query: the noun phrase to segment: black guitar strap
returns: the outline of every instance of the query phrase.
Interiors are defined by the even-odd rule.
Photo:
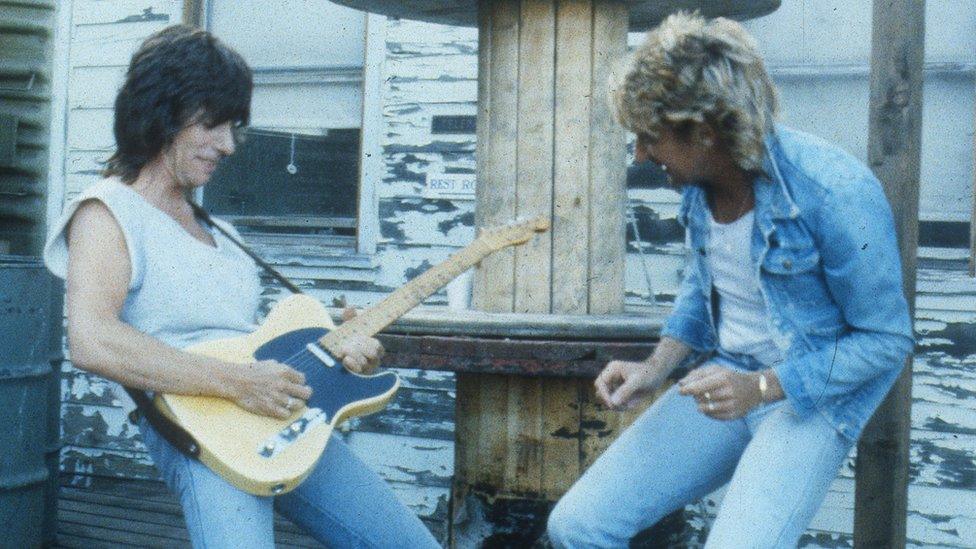
[[[149,424],[168,442],[186,456],[195,459],[199,459],[200,446],[191,434],[156,408],[145,391],[128,387],[124,388],[138,407],[128,417],[132,423],[137,424],[139,415],[145,417]],[[214,222],[206,211],[198,205],[191,202],[190,204],[196,215],[231,241],[243,251],[270,275],[293,293],[304,293],[296,285],[247,247],[228,231]]]
[[[190,204],[197,216],[205,221],[210,227],[214,228],[240,248],[243,251],[258,265],[279,282],[293,293],[298,294],[304,293],[297,286],[275,269],[222,227],[214,222],[206,211],[200,206],[192,202]]]
[[[148,423],[168,442],[183,454],[194,459],[199,459],[200,447],[194,437],[181,426],[160,412],[152,403],[151,399],[145,391],[124,386],[123,387],[138,407],[129,414],[129,420],[134,424],[138,424],[139,416],[145,417]]]

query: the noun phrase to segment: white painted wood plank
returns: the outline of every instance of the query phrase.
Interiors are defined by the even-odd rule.
[[[449,152],[395,152],[388,152],[385,163],[383,181],[378,183],[377,194],[378,200],[386,200],[392,203],[410,199],[424,199],[428,178],[444,174],[468,174],[474,178],[474,155],[467,151],[461,151],[457,153]],[[468,210],[474,210],[474,196],[444,199],[456,208]]]
[[[919,259],[937,259],[947,261],[954,261],[965,262],[968,258],[968,251],[964,248],[948,248],[936,247],[920,246],[918,250]]]
[[[70,363],[66,363],[62,366],[61,389],[61,398],[63,403],[67,404],[121,407],[128,405],[127,396],[123,398],[124,392],[118,384],[109,381],[101,376],[74,368]]]
[[[90,186],[101,180],[101,175],[80,175],[68,174],[65,178],[65,200],[68,201],[72,200]]]
[[[84,176],[98,176],[101,172],[105,161],[110,155],[106,152],[74,151],[67,154],[65,171],[67,175]]]
[[[918,291],[924,293],[935,294],[969,296],[976,295],[976,278],[967,276],[965,272],[959,271],[949,271],[938,269],[931,269],[921,268],[918,272]]]
[[[976,542],[976,491],[958,490],[911,485],[909,491],[908,537],[912,544],[925,546],[942,545],[953,547],[973,547]],[[812,520],[807,534],[830,533],[844,537],[850,536],[853,530],[854,480],[841,478],[833,482],[823,504]],[[714,519],[715,514],[720,507],[724,492],[724,488],[704,497],[705,506],[693,505],[685,508],[692,516],[691,525],[697,530],[701,530]],[[707,515],[702,515],[702,509],[707,509]],[[804,547],[819,547],[814,544]]]
[[[461,80],[475,82],[477,78],[477,56],[472,53],[454,53],[453,49],[448,45],[440,51],[424,55],[412,54],[390,55],[388,59],[389,73],[392,79],[406,81],[416,80],[441,81]],[[477,47],[476,42],[469,46]]]
[[[384,121],[387,126],[383,144],[389,149],[402,150],[406,147],[419,147],[433,143],[457,143],[458,146],[452,149],[458,151],[470,151],[472,160],[475,143],[475,134],[432,134],[431,127],[434,116],[467,116],[474,117],[477,113],[477,106],[472,102],[460,102],[446,101],[439,103],[405,103],[395,104],[389,101],[389,96],[385,96],[384,109]]]
[[[357,217],[357,251],[362,254],[375,254],[380,233],[377,221],[379,189],[385,172],[385,164],[383,156],[383,135],[385,131],[385,123],[383,101],[386,48],[387,21],[385,17],[374,15],[366,15],[366,25],[362,95],[360,155],[360,196]]]
[[[913,425],[921,424],[926,425],[951,426],[955,430],[968,433],[976,432],[976,418],[971,410],[943,404],[934,404],[923,402],[913,402],[911,414]]]
[[[127,66],[132,55],[147,36],[179,20],[178,16],[172,16],[169,20],[130,22],[99,25],[75,26],[72,47],[71,66],[76,67]]]
[[[442,54],[445,50],[456,53],[477,54],[478,29],[434,24],[404,19],[392,19],[387,37],[388,47],[391,57],[406,55],[422,55],[429,56]]]
[[[116,452],[120,451],[127,452],[144,450],[137,427],[128,421],[127,411],[116,407],[86,405],[62,404],[63,425],[62,430],[63,443],[67,445],[101,449]]]
[[[118,23],[124,21],[137,21],[144,20],[149,21],[166,17],[165,21],[178,22],[182,9],[182,2],[178,0],[75,0],[74,5],[72,23],[76,26],[99,25]]]
[[[976,295],[958,294],[927,293],[918,295],[916,300],[917,306],[920,312],[930,314],[934,316],[943,312],[956,312],[973,314],[976,309]]]
[[[391,105],[422,102],[430,98],[449,98],[458,102],[474,102],[477,98],[477,87],[474,82],[469,80],[443,81],[398,79],[389,81],[388,94]]]
[[[130,452],[108,451],[102,449],[71,446],[66,446],[61,452],[61,469],[63,473],[86,475],[94,475],[123,478],[146,479],[159,479],[158,474],[147,452]]]
[[[384,476],[387,480],[421,485],[446,487],[450,485],[450,477],[453,473],[453,442],[432,440],[375,433],[353,432],[346,437],[346,441],[356,454],[372,468]]]
[[[443,510],[446,508],[450,495],[448,488],[416,485],[390,481],[390,485],[399,500],[421,518],[428,518],[444,520]]]
[[[68,128],[67,145],[69,153],[77,151],[104,151],[109,152],[114,150],[114,136],[112,128],[114,118],[113,109],[71,109],[68,114]]]
[[[69,109],[113,109],[115,98],[124,81],[126,67],[120,66],[111,66],[107,67],[77,67],[70,74],[70,90]]]
[[[976,544],[976,492],[912,485],[909,488],[909,509],[908,524],[909,538],[917,543],[970,547]],[[853,529],[854,481],[849,479],[838,479],[833,483],[823,506],[810,525],[813,529],[850,534]]]
[[[444,211],[425,212],[414,207],[418,199],[409,199],[395,200],[385,199],[380,201],[381,212],[388,213],[381,218],[381,241],[395,242],[399,245],[443,246],[458,247],[465,246],[475,239],[475,231],[473,225],[474,203],[455,201],[444,204]],[[436,264],[435,257],[430,257],[430,264]],[[421,208],[428,203],[421,202]],[[435,206],[431,205],[432,211]]]
[[[63,2],[58,4],[55,30],[57,38],[54,43],[52,58],[50,125],[49,133],[50,139],[47,162],[48,166],[47,202],[46,215],[48,230],[51,230],[53,222],[60,217],[64,201],[64,183],[66,138],[66,114],[69,85],[70,65],[71,23],[73,3]]]
[[[406,387],[431,390],[438,390],[447,392],[449,397],[453,399],[454,391],[454,373],[444,371],[428,370],[396,369],[397,372],[401,379],[401,386]]]

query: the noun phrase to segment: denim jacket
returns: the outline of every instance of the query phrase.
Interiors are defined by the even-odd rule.
[[[751,245],[751,264],[757,269],[770,333],[785,359],[773,367],[790,405],[799,415],[820,412],[843,436],[855,440],[900,373],[914,343],[908,305],[903,293],[901,266],[891,210],[878,180],[863,163],[819,138],[780,126],[766,140],[765,172],[755,180],[755,221]],[[673,310],[662,332],[703,353],[717,348],[716,313],[711,276],[705,256],[709,237],[706,195],[701,186],[685,186],[679,220],[686,227],[690,258]]]

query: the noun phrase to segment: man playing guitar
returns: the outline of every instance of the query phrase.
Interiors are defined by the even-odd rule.
[[[196,217],[187,197],[207,183],[221,159],[234,153],[238,131],[248,123],[253,75],[242,58],[207,32],[177,25],[165,29],[148,38],[134,55],[116,100],[114,131],[117,149],[106,165],[105,178],[68,205],[63,218],[45,249],[45,259],[52,272],[67,279],[68,344],[74,365],[130,387],[160,393],[221,397],[252,413],[283,418],[302,407],[311,394],[302,373],[273,359],[235,365],[181,350],[197,343],[249,333],[255,329],[261,288],[256,265],[222,233]],[[339,547],[435,547],[439,546],[419,518],[396,499],[390,487],[334,436],[317,465],[300,486],[281,497],[256,496],[237,489],[201,463],[177,450],[143,418],[139,423],[143,440],[168,487],[179,497],[194,547],[273,547],[273,512],[275,508],[323,543]],[[335,355],[354,373],[370,372],[384,352],[377,339],[351,337]],[[232,226],[215,219],[220,228],[233,234]]]

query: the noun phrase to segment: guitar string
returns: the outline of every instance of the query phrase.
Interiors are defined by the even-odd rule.
[[[313,366],[317,363],[323,363],[323,361],[307,350],[304,349],[287,358],[283,362],[286,364],[300,368],[305,368]]]
[[[303,348],[294,354],[281,361],[286,364],[290,364],[295,365],[289,361],[296,360],[304,354],[308,356],[313,359],[309,362],[301,365],[308,366],[313,365],[316,360],[321,361],[318,357],[313,356],[306,348]]]

